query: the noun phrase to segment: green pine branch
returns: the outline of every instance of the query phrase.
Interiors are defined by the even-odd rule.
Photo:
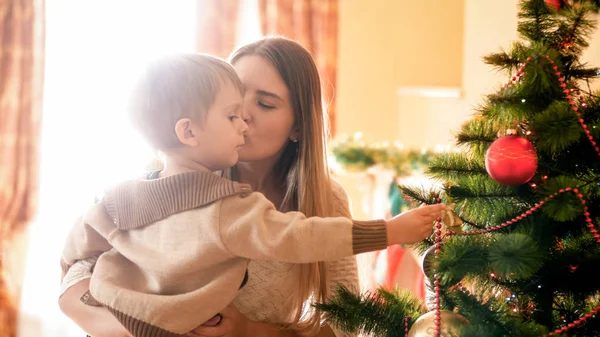
[[[438,203],[437,199],[439,196],[439,191],[432,189],[426,189],[422,187],[402,185],[399,185],[398,187],[403,195],[404,199],[409,203],[412,208],[418,207],[422,204],[426,204],[428,205]]]
[[[489,266],[493,272],[501,276],[508,277],[515,279],[524,279],[532,277],[543,265],[545,256],[545,252],[541,251],[535,241],[529,236],[518,233],[497,236],[494,241],[489,244],[488,251]]]
[[[594,92],[594,95],[589,99],[585,101],[586,105],[581,109],[581,113],[584,117],[585,123],[592,125],[592,132],[596,131],[600,131],[600,128],[594,127],[600,123],[600,92]]]
[[[441,179],[445,181],[454,181],[468,175],[479,175],[486,176],[487,174],[483,161],[478,158],[476,159],[466,154],[456,153],[448,153],[446,154],[442,154],[435,157],[431,160],[426,171],[429,176],[435,179]]]
[[[423,313],[424,307],[420,300],[408,291],[395,290],[391,291],[381,288],[374,292],[369,292],[362,295],[356,294],[345,287],[340,285],[330,300],[324,304],[314,304],[315,307],[325,312],[325,319],[331,324],[349,333],[369,333],[377,337],[404,337],[405,318],[409,316],[409,327]]]
[[[488,264],[488,251],[486,247],[488,239],[482,236],[453,236],[446,240],[443,245],[437,264],[430,263],[435,268],[427,273],[432,274],[436,272],[440,274],[440,282],[444,285],[451,286],[459,282],[468,274],[472,274],[485,273],[489,271]]]
[[[541,44],[534,44],[531,49],[531,59],[527,64],[523,75],[520,82],[515,87],[514,96],[526,99],[529,105],[538,107],[529,113],[533,114],[543,109],[555,100],[564,98],[564,93],[553,68],[555,66],[559,69],[565,70],[560,55],[555,49],[550,49],[547,45]],[[546,58],[546,55],[550,57],[550,60]]]
[[[458,146],[459,145],[467,146],[474,156],[483,158],[488,148],[497,138],[497,131],[499,127],[495,121],[486,119],[481,114],[463,124],[460,131],[456,137]]]
[[[586,67],[585,63],[584,65],[573,65],[569,70],[569,75],[573,78],[581,80],[594,79],[598,78],[598,73],[600,72],[600,68],[595,67],[593,68],[586,68]]]
[[[528,0],[528,1],[520,1],[518,17],[520,19],[517,28],[517,30],[521,37],[532,42],[548,42],[548,33],[555,25],[554,12],[546,4],[544,0]]]
[[[492,224],[496,224],[521,212],[530,206],[524,203],[518,197],[518,193],[527,187],[517,187],[500,185],[487,176],[467,176],[459,180],[456,185],[451,185],[446,189],[446,193],[450,195],[456,204],[457,209],[461,209],[461,215],[473,222],[483,225]]]
[[[512,44],[512,45],[508,52],[503,50],[499,52],[486,55],[483,59],[485,63],[494,67],[498,71],[508,71],[509,74],[516,72],[516,71],[527,57],[528,47],[522,42],[517,42]]]
[[[532,139],[534,140],[535,146],[538,153],[543,151],[549,154],[557,153],[566,149],[570,146],[579,141],[582,135],[583,131],[579,124],[577,115],[572,111],[568,102],[555,102],[542,112],[535,115],[529,124],[529,128],[533,133]]]
[[[520,121],[525,119],[531,115],[537,108],[536,102],[532,101],[529,96],[523,95],[521,94],[520,85],[516,85],[487,96],[487,101],[486,108],[483,112],[486,118],[495,121],[505,128],[507,128]]]
[[[592,14],[593,5],[587,3],[583,3],[579,6],[572,6],[562,13],[562,20],[559,21],[558,28],[553,32],[555,45],[557,42],[558,45],[554,47],[558,49],[563,48],[563,50],[574,56],[579,55],[585,48],[589,46],[588,40],[595,28],[595,21],[590,19],[590,15]]]
[[[573,193],[569,192],[570,193],[561,193],[554,198],[545,203],[544,207],[542,207],[542,212],[555,221],[562,222],[570,221],[582,215],[583,211],[583,207],[579,199]],[[583,185],[581,181],[571,176],[559,176],[550,179],[543,187],[542,185],[540,192],[546,195],[559,192],[559,191],[568,187],[577,187]]]
[[[436,269],[428,271],[429,274],[440,273],[443,284],[452,285],[457,283],[468,275],[474,276],[481,275],[486,275],[493,271],[499,277],[509,277],[514,280],[529,278],[535,274],[543,264],[545,255],[528,235],[516,233],[502,235],[498,234],[485,236],[455,236],[445,241]],[[428,263],[427,266],[435,265],[435,263]]]
[[[511,336],[538,337],[547,332],[547,329],[534,323],[523,322],[518,315],[511,313],[510,309],[502,301],[503,299],[490,296],[485,299],[483,299],[458,291],[455,297],[459,297],[461,311],[472,323],[461,330],[461,337],[488,336],[492,337],[496,336],[500,337]],[[483,287],[480,283],[477,288]]]
[[[557,292],[563,293],[578,297],[581,303],[586,303],[582,300],[590,294],[600,292],[600,286],[595,276],[597,269],[600,264],[600,248],[589,231],[586,229],[574,232],[561,241],[560,248],[555,248],[550,256],[547,265],[539,274],[544,285],[553,289]]]

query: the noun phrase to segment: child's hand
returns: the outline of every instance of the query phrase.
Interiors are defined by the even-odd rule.
[[[424,206],[404,212],[389,220],[386,220],[387,227],[388,243],[389,245],[398,244],[411,244],[421,241],[431,234],[433,227],[433,223],[439,216],[440,218],[447,207],[443,204],[437,204]]]

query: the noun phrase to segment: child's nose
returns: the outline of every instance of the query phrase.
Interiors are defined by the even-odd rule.
[[[240,119],[241,122],[240,133],[242,133],[242,134],[248,131],[249,128],[245,120]]]

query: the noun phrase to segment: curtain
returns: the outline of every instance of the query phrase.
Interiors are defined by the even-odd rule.
[[[214,55],[226,59],[234,49],[236,40],[239,6],[239,0],[198,0],[197,13],[197,51]]]
[[[297,41],[310,51],[317,65],[321,78],[329,116],[329,121],[332,136],[335,136],[335,89],[337,72],[338,52],[338,0],[258,0],[261,29],[264,35],[281,35]]]
[[[14,242],[17,235],[22,234],[36,212],[38,187],[39,147],[43,74],[44,36],[44,2],[40,0],[2,0],[0,4],[0,230],[0,336],[16,337],[17,307],[20,285],[13,283],[23,275],[12,275],[11,271],[16,270],[18,266],[10,266],[8,258],[15,249]]]

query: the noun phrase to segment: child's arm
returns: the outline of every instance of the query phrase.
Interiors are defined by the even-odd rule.
[[[296,212],[281,213],[277,211],[272,203],[259,193],[251,193],[248,197],[236,196],[222,200],[219,223],[219,228],[223,245],[234,255],[256,260],[278,260],[295,263],[304,263],[336,260],[346,256],[383,249],[392,244],[419,242],[431,233],[434,219],[441,215],[444,205],[425,206],[403,214],[390,220],[358,221],[342,217],[333,218],[305,217],[302,213]]]
[[[115,228],[112,220],[106,211],[102,203],[98,203],[91,207],[85,216],[79,216],[67,237],[61,257],[61,263],[62,271],[61,282],[71,265],[77,261],[96,256],[98,256],[104,252],[108,251],[113,248],[108,242],[106,238]],[[92,227],[91,223],[95,224]]]

